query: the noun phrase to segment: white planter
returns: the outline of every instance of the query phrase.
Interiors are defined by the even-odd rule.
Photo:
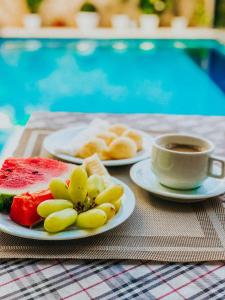
[[[23,20],[23,24],[25,28],[30,29],[37,29],[41,27],[42,20],[41,19],[40,15],[36,14],[28,14],[24,16]]]
[[[75,16],[75,20],[78,28],[83,29],[94,29],[98,27],[100,19],[99,14],[94,12],[80,12]]]
[[[188,25],[188,21],[186,17],[182,16],[181,17],[177,17],[173,18],[171,25],[172,29],[172,30],[177,31],[181,31],[186,29]]]
[[[159,26],[159,19],[158,15],[150,14],[142,14],[140,18],[140,26],[141,30],[146,31],[155,31]]]
[[[131,21],[128,15],[123,14],[119,14],[117,15],[113,15],[111,19],[112,27],[117,30],[125,30],[130,28],[131,26]]]

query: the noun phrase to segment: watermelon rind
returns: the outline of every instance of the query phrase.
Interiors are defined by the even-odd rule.
[[[2,211],[9,212],[10,210],[11,205],[13,200],[13,197],[16,195],[5,194],[1,194],[0,197],[0,211]]]

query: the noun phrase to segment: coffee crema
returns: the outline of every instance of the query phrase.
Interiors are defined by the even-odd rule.
[[[185,152],[192,153],[201,152],[203,151],[203,147],[201,147],[197,145],[184,144],[178,143],[169,143],[164,146],[166,149],[178,152]]]

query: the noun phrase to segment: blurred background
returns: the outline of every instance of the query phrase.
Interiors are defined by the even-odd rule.
[[[0,150],[12,131],[25,125],[33,111],[107,112],[114,113],[153,113],[219,115],[225,115],[225,0],[62,0],[0,0]],[[93,33],[100,32],[103,39],[95,39]],[[47,32],[44,40],[38,37],[40,32]],[[118,39],[112,38],[112,33],[122,33]],[[75,34],[65,39],[67,31]],[[89,34],[89,39],[84,38],[85,33]],[[25,38],[21,38],[21,33],[26,33]],[[56,38],[59,31],[62,39]]]
[[[89,23],[91,18],[90,13],[97,13],[97,21],[92,21],[92,28],[96,26],[105,27],[135,27],[140,26],[145,27],[146,15],[157,15],[159,18],[159,26],[173,26],[174,18],[179,17],[185,17],[186,21],[180,19],[176,21],[184,26],[184,21],[188,26],[215,27],[219,28],[225,26],[225,0],[92,0],[88,1],[82,0],[0,0],[0,27],[8,26],[13,26],[17,27],[26,26],[28,22],[26,18],[28,13],[37,14],[40,16],[39,25],[46,26],[57,26],[84,27],[85,22],[80,13],[89,13]],[[36,27],[39,22],[36,19]],[[125,18],[126,15],[129,19]]]

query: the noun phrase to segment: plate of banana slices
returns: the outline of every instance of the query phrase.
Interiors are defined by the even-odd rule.
[[[80,126],[72,127],[57,131],[49,135],[44,141],[44,147],[48,153],[59,159],[76,164],[82,164],[85,159],[95,154],[97,154],[105,166],[119,166],[133,164],[142,160],[149,158],[151,150],[152,141],[152,137],[148,134],[142,131],[131,128],[124,124],[110,124],[106,121],[99,119],[95,119],[87,126]]]

